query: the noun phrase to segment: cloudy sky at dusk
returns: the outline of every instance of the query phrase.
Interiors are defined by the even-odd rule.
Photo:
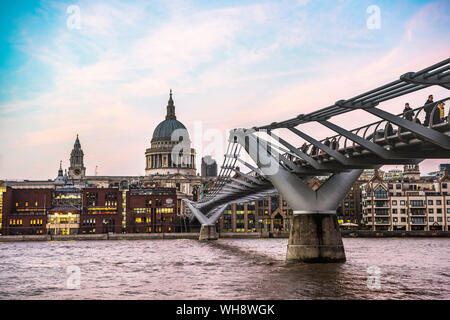
[[[94,175],[96,165],[99,175],[143,175],[145,164],[144,151],[149,147],[153,130],[165,115],[169,89],[173,89],[177,116],[188,128],[198,152],[198,162],[204,153],[211,153],[220,163],[222,148],[212,149],[209,139],[219,131],[225,140],[225,131],[237,127],[251,127],[289,118],[321,108],[394,80],[403,73],[422,69],[450,56],[450,1],[310,1],[306,0],[288,1],[99,1],[92,0],[67,2],[43,1],[0,1],[0,179],[47,179],[56,177],[60,159],[66,169],[69,165],[69,155],[78,132],[84,153],[87,175]],[[405,98],[414,107],[421,106],[430,92],[438,99],[450,95],[448,90],[433,87],[381,106],[385,109],[400,114]],[[366,24],[369,15],[366,10],[371,5],[377,5],[381,11],[381,29],[369,29]],[[336,123],[356,126],[372,120],[359,112],[357,116],[340,116]],[[80,8],[80,28],[68,28],[67,19],[72,15],[66,11],[71,4]],[[423,172],[435,170],[438,163],[450,161],[433,160],[422,163]],[[329,133],[309,124],[305,129],[323,136]]]

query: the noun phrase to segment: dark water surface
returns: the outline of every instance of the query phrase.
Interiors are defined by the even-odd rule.
[[[344,239],[348,262],[341,264],[284,265],[287,239],[222,239],[211,242],[201,242],[193,240],[93,241],[0,243],[0,299],[328,299],[450,299],[450,239],[434,238],[408,239]],[[71,276],[66,272],[75,266],[80,271],[79,289],[68,289],[67,282]],[[380,282],[372,281],[378,275]]]

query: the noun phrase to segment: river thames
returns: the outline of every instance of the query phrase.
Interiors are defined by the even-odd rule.
[[[7,299],[450,299],[450,238],[421,238],[359,239],[344,238],[348,262],[340,264],[285,265],[284,260],[286,252],[287,239],[222,239],[210,242],[201,242],[194,240],[92,241],[28,242],[0,243],[0,299]],[[68,289],[69,270],[79,269],[79,287]]]

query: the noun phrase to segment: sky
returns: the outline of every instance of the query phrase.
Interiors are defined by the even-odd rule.
[[[227,130],[239,127],[252,127],[286,119],[321,108],[397,79],[401,74],[422,69],[450,56],[450,3],[446,1],[310,1],[306,0],[276,1],[95,1],[0,1],[0,179],[48,179],[56,177],[61,159],[64,168],[68,168],[70,152],[78,133],[85,156],[84,160],[88,175],[112,175],[143,175],[145,168],[145,149],[149,147],[154,128],[165,116],[169,90],[173,90],[177,118],[187,126],[197,153],[197,168],[202,155],[211,154],[221,164]],[[406,98],[414,108],[421,106],[429,94],[434,94],[436,100],[450,95],[447,89],[432,87],[379,106],[393,113],[401,113]],[[374,119],[363,112],[338,116],[335,123],[349,127],[362,125]],[[308,124],[300,129],[320,137],[331,134],[316,124]],[[426,160],[420,165],[423,172],[433,171],[446,160]],[[373,6],[379,9],[379,20],[374,20]]]

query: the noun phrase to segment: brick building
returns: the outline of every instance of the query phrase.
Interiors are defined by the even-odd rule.
[[[2,192],[2,235],[13,235],[22,234],[26,235],[45,234],[46,232],[47,216],[48,211],[51,207],[52,192],[48,189],[13,189],[9,187]]]
[[[80,233],[84,234],[89,233],[122,233],[122,192],[117,188],[84,188],[82,191],[82,209],[80,219]]]
[[[124,190],[117,188],[77,188],[72,185],[66,185],[61,187],[34,189],[23,189],[7,187],[0,190],[1,199],[0,204],[1,234],[8,235],[54,234],[59,235],[98,233],[116,233],[173,232],[180,231],[181,223],[177,214],[177,192],[175,188],[165,188],[161,187]]]
[[[179,222],[176,215],[177,209],[177,196],[175,188],[164,188],[137,189],[132,189],[127,193],[126,204],[127,217],[126,222],[126,233],[136,233],[175,232],[179,226]]]

